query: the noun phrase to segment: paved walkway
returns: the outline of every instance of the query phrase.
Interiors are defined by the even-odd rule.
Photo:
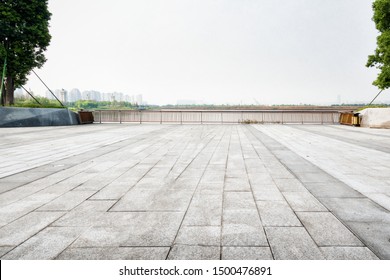
[[[0,129],[0,259],[379,259],[390,259],[390,130],[378,130],[340,126],[288,125],[161,125],[96,124],[81,126]]]

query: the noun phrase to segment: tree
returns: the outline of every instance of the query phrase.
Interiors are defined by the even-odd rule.
[[[373,4],[374,15],[373,19],[380,34],[377,38],[377,47],[374,54],[368,57],[367,67],[375,67],[381,70],[377,78],[373,83],[377,87],[382,90],[386,89],[390,87],[390,0],[376,0]]]
[[[48,10],[48,0],[0,0],[0,38],[1,42],[0,49],[0,65],[3,65],[6,57],[7,62],[6,67],[6,75],[5,86],[2,93],[2,105],[10,105],[14,103],[14,91],[16,87],[20,87],[26,83],[28,75],[33,68],[38,68],[42,67],[46,60],[44,53],[50,43],[51,37],[49,33],[49,21],[52,15]]]

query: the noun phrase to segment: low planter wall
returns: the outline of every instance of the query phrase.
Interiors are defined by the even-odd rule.
[[[390,128],[390,108],[369,108],[363,110],[359,112],[359,115],[361,119],[361,126],[363,127],[378,128]]]
[[[79,119],[77,114],[67,109],[43,108],[26,108],[4,107],[0,107],[0,127],[21,127],[44,126],[58,126],[75,125],[79,124]]]

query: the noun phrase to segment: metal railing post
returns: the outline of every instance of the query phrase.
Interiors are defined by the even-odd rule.
[[[223,112],[221,112],[221,124],[223,124]]]
[[[99,110],[99,119],[100,125],[102,122],[102,112],[103,111]]]
[[[123,111],[119,110],[119,121],[121,125],[122,121],[122,116],[121,112]]]
[[[139,110],[140,116],[140,124],[142,124],[142,112],[143,111]]]
[[[203,116],[202,112],[203,114],[202,110],[200,113],[201,117],[201,124],[203,124]]]

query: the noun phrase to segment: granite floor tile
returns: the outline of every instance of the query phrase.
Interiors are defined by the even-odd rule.
[[[299,218],[304,226],[316,243],[320,246],[364,246],[359,239],[330,212],[298,212],[297,214]]]
[[[196,246],[178,245],[174,245],[171,250],[168,256],[168,260],[219,260],[220,258],[220,247],[218,246]]]
[[[286,227],[291,226],[301,226],[301,224],[297,217],[293,211],[289,206],[286,201],[256,201],[259,211],[262,223],[264,227],[273,227],[282,226]]]
[[[168,254],[170,247],[107,247],[85,248],[74,248],[70,247],[63,251],[56,259],[63,260],[164,260]]]
[[[206,246],[220,246],[221,240],[221,226],[182,226],[179,231],[175,241],[175,245],[185,245]]]
[[[9,224],[0,228],[0,246],[16,246],[28,239],[52,223],[63,215],[64,215],[64,212],[32,212]]]
[[[317,246],[303,227],[265,227],[268,239],[275,259],[278,260],[321,260],[325,258]]]
[[[378,257],[371,251],[366,247],[320,247],[320,249],[327,260],[378,260]]]
[[[86,228],[70,227],[47,227],[36,235],[32,237],[22,244],[3,257],[3,259],[46,260],[55,258],[75,240]]]
[[[273,260],[272,254],[270,248],[268,247],[222,247],[222,259],[225,260]]]

